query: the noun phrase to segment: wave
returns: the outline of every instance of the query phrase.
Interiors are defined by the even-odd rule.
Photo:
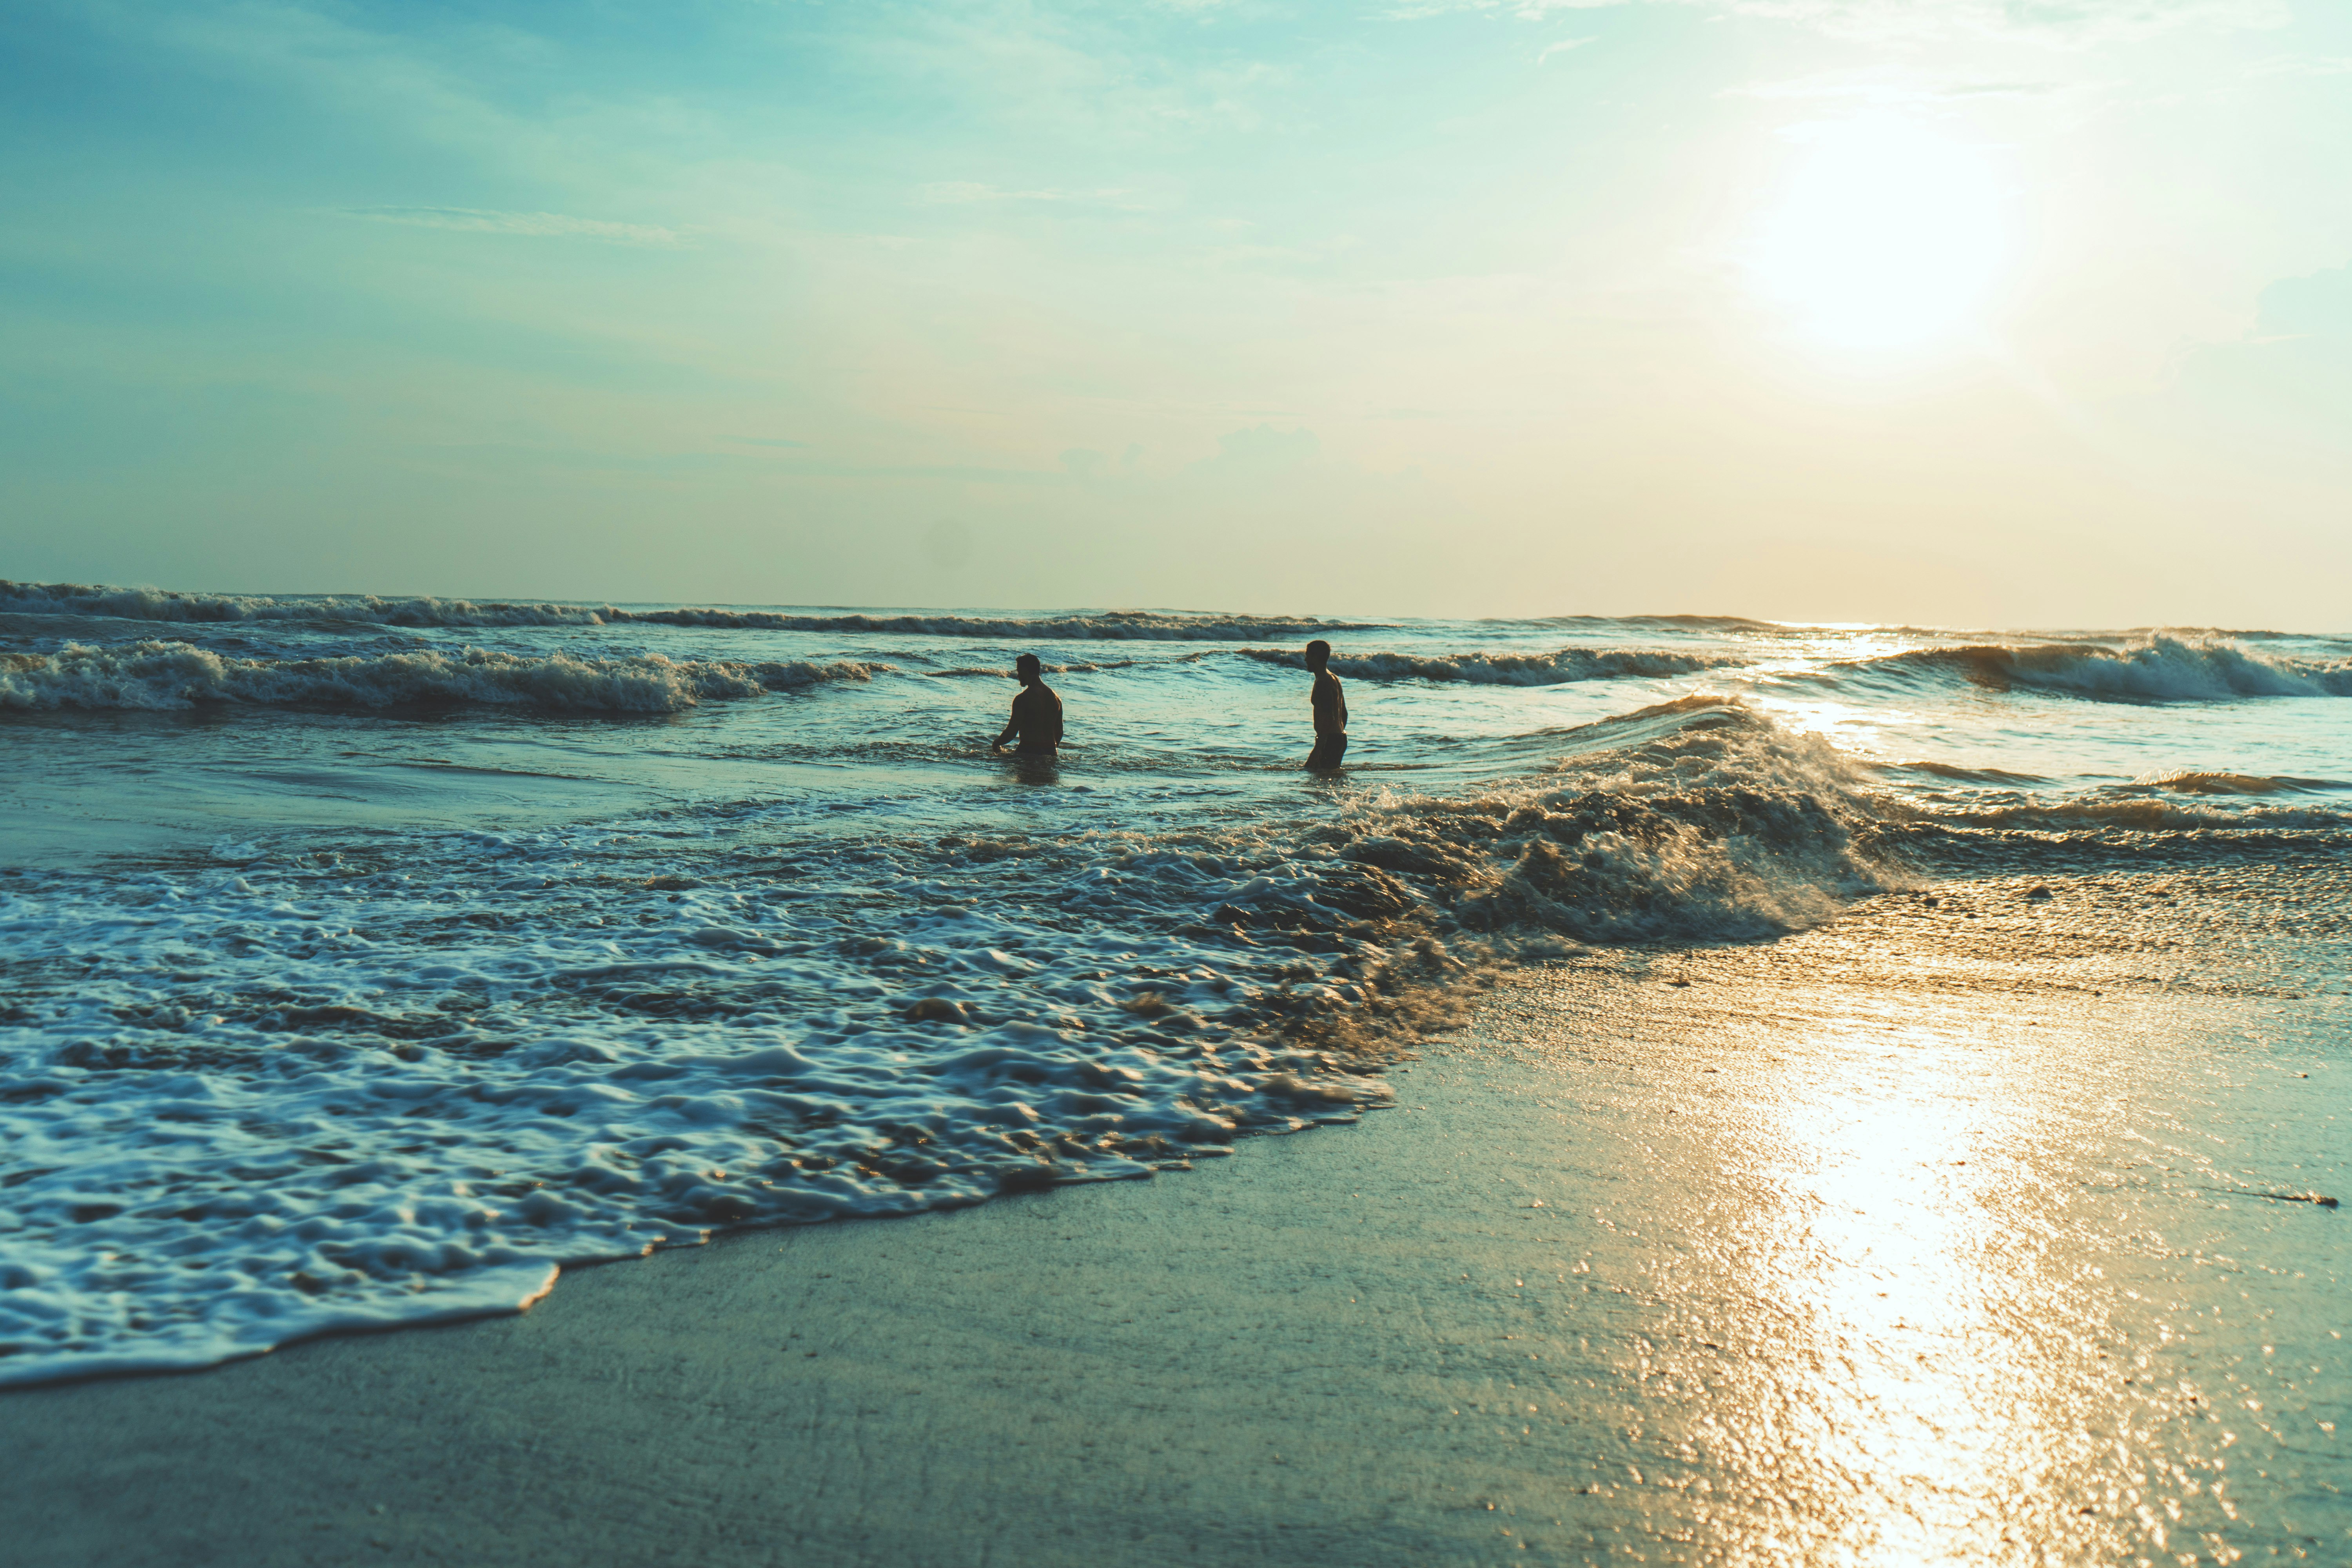
[[[1201,616],[1134,611],[1120,611],[1024,618],[920,615],[875,616],[861,614],[814,616],[766,611],[694,608],[689,609],[604,612],[608,619],[643,624],[808,632],[932,636],[982,639],[1016,638],[1071,641],[1097,640],[1270,641],[1326,637],[1334,633],[1381,629],[1376,624],[1242,616]]]
[[[1058,663],[1042,663],[1041,668],[1046,674],[1077,674],[1107,672],[1129,668],[1147,663],[1163,665],[1181,662],[1177,660],[1156,660],[1128,659],[1097,662],[1078,660]],[[1010,667],[955,667],[934,669],[923,672],[940,678],[986,678],[1009,680],[1018,678]]]
[[[2056,800],[2009,800],[1937,809],[1921,819],[1930,826],[1953,828],[2008,830],[2071,837],[2084,830],[2136,833],[2205,833],[2216,831],[2337,831],[2352,827],[2352,811],[2266,805],[2228,805],[2111,790]]]
[[[939,615],[801,614],[722,608],[626,609],[610,605],[488,602],[425,597],[385,598],[371,595],[243,595],[182,593],[137,588],[0,582],[0,613],[108,617],[184,623],[298,621],[355,623],[415,627],[646,625],[824,633],[876,633],[992,639],[1267,641],[1377,629],[1378,624],[1328,621],[1316,618],[1113,611],[1031,617],[981,617]]]
[[[1955,764],[1926,760],[1916,760],[1903,763],[1882,764],[1887,771],[1916,773],[1955,783],[2012,785],[2031,785],[2047,782],[2039,776],[1990,768],[1967,768]]]
[[[1626,626],[1690,632],[1779,632],[1790,629],[1789,625],[1738,616],[1694,615],[1638,615],[1620,616],[1602,616],[1587,615],[1522,618],[1502,617],[1488,618],[1484,624],[1498,626],[1524,626],[1550,627]]]
[[[1910,763],[1885,771],[1922,773],[1951,782],[1996,786],[1978,795],[1940,792],[1905,808],[1917,824],[1931,828],[1994,829],[2069,837],[2080,834],[2242,832],[2248,830],[2310,832],[2352,828],[2352,810],[2315,802],[2288,804],[2276,798],[2352,791],[2352,781],[2181,768],[2153,773],[2126,784],[2106,784],[2073,794],[2029,791],[2052,781],[1990,770],[1969,770],[1944,764]]]
[[[1487,652],[1424,656],[1383,652],[1334,655],[1329,668],[1343,677],[1369,681],[1423,680],[1529,687],[1548,686],[1597,679],[1669,677],[1748,664],[1747,657],[1651,650],[1567,648],[1546,654]],[[1304,653],[1283,649],[1242,648],[1243,657],[1294,669],[1305,669]]]
[[[2192,639],[2159,635],[2117,647],[2085,644],[1990,645],[1914,649],[1880,658],[1831,665],[1829,679],[1952,672],[1980,687],[2004,691],[2021,688],[2065,693],[2103,701],[2209,701],[2247,697],[2352,697],[2352,660],[2315,661],[2275,656],[2225,640]]]
[[[608,617],[604,610],[561,604],[485,603],[428,597],[386,598],[371,595],[245,595],[184,593],[150,589],[0,582],[0,611],[28,615],[96,616],[177,623],[327,621],[419,627],[467,627],[601,625]]]
[[[48,654],[0,654],[0,710],[114,710],[169,711],[216,705],[381,709],[407,706],[489,705],[557,711],[659,713],[835,681],[862,681],[896,668],[886,664],[673,660],[658,655],[620,658],[530,657],[478,649],[295,659],[239,659],[182,642],[152,640],[97,648],[75,644]]]
[[[336,1328],[517,1308],[547,1289],[555,1267],[699,1241],[719,1228],[912,1212],[1066,1181],[1139,1175],[1258,1131],[1349,1119],[1390,1098],[1379,1070],[1427,1030],[1449,1026],[1494,966],[1585,940],[1731,940],[1811,925],[1889,877],[1868,852],[1870,801],[1832,751],[1733,704],[1686,700],[1584,730],[1552,770],[1461,797],[1380,795],[1335,820],[1026,837],[1002,828],[821,837],[754,862],[691,831],[614,832],[615,824],[415,837],[320,856],[314,839],[216,846],[217,865],[10,879],[0,895],[13,985],[0,1025],[0,1129],[30,1148],[72,1145],[77,1157],[28,1169],[9,1191],[10,1247],[0,1265],[0,1384],[213,1363]],[[790,823],[804,803],[740,803],[663,809]]]
[[[1540,775],[1466,797],[1389,798],[1321,836],[1343,858],[1381,868],[1412,885],[1438,934],[1500,939],[1507,950],[1559,937],[1592,942],[1757,940],[1827,921],[1855,896],[1909,879],[1886,853],[1893,842],[1883,801],[1862,771],[1817,735],[1797,735],[1735,700],[1695,695],[1568,732],[1561,740],[1574,750]]]
[[[2239,796],[2352,790],[2352,782],[2290,776],[2253,775],[2225,772],[2180,769],[2136,780],[2136,786],[2200,795]]]

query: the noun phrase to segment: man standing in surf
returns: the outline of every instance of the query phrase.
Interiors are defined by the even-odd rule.
[[[1024,653],[1016,659],[1016,675],[1024,689],[1014,699],[1007,726],[992,745],[999,751],[1017,734],[1019,738],[1014,751],[1017,755],[1055,757],[1063,733],[1062,706],[1057,694],[1043,681],[1041,662],[1037,656]]]
[[[1316,742],[1305,766],[1313,771],[1338,770],[1347,747],[1347,710],[1341,683],[1328,668],[1331,650],[1328,642],[1318,639],[1306,645],[1305,664],[1314,677],[1311,702]]]

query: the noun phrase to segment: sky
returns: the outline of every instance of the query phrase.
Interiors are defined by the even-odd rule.
[[[2199,626],[2352,630],[2352,12],[2342,0],[1136,0],[1125,5],[975,0],[62,4],[13,0],[0,29],[0,577],[219,590],[860,605],[1178,607],[1360,615],[1717,614],[1974,626]]]

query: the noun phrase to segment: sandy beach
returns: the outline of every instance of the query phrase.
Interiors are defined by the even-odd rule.
[[[2095,878],[2037,904],[2006,883],[1879,900],[1834,927],[1760,947],[1591,955],[1517,978],[1491,995],[1474,1029],[1396,1072],[1397,1104],[1356,1126],[1244,1142],[1236,1156],[1149,1181],[1084,1185],[907,1219],[759,1232],[573,1274],[524,1316],[310,1343],[202,1373],[34,1388],[0,1396],[0,1493],[11,1563],[897,1563],[1625,1562],[1807,1563],[2317,1561],[2352,1558],[2343,1212],[2299,1200],[2347,1191],[2341,995],[2203,993],[2132,981],[2125,910],[2136,889]]]
[[[918,0],[670,5],[32,2],[0,18],[0,1568],[2224,1568],[2352,1564],[2352,0]]]

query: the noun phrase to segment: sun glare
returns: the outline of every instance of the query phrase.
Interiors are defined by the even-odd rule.
[[[2005,201],[1995,174],[1982,152],[1900,121],[1864,120],[1820,130],[1751,254],[1752,279],[1760,294],[1791,314],[1810,337],[1836,347],[1903,350],[1963,335],[1973,327],[2009,256]]]

